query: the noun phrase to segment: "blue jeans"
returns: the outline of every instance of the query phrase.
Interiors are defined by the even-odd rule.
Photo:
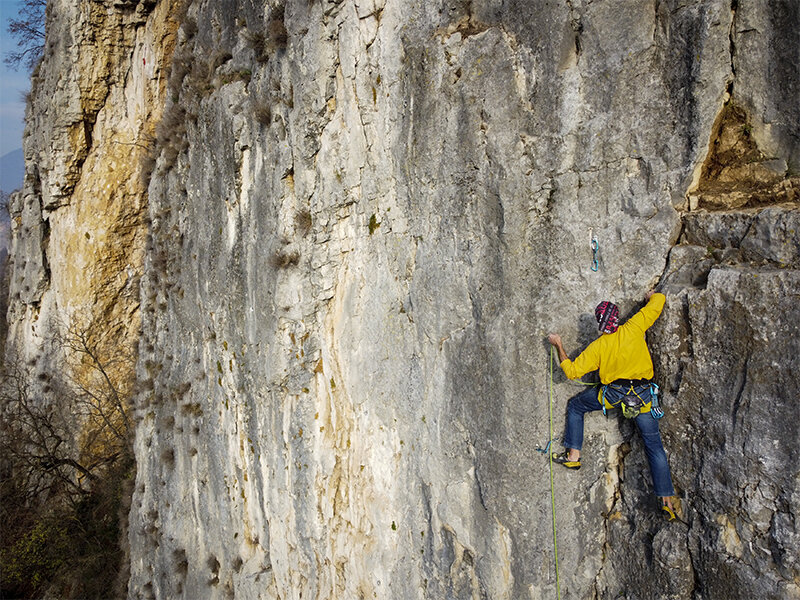
[[[655,494],[660,497],[673,496],[675,492],[672,484],[669,466],[659,431],[659,421],[648,412],[639,415],[635,420],[637,427],[642,438],[652,477]],[[598,387],[588,387],[568,401],[565,433],[563,443],[564,447],[581,450],[583,442],[584,424],[584,413],[602,410],[602,406],[598,400]],[[649,390],[641,391],[637,389],[645,402],[650,401]]]

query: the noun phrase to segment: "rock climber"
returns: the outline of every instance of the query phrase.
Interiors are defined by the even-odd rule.
[[[550,334],[548,340],[557,349],[562,370],[569,379],[577,379],[590,371],[599,370],[601,388],[588,387],[568,401],[563,453],[554,452],[552,456],[554,461],[569,469],[579,469],[584,429],[584,414],[589,412],[621,407],[625,415],[634,419],[643,441],[652,477],[655,494],[660,498],[665,517],[671,522],[675,517],[672,499],[674,491],[668,462],[660,434],[657,415],[661,411],[652,411],[654,395],[651,383],[653,375],[653,363],[645,338],[645,331],[659,318],[665,303],[665,295],[650,290],[646,296],[647,304],[623,325],[619,325],[619,309],[612,302],[603,301],[596,307],[595,314],[601,336],[591,343],[574,361],[569,359],[558,334]]]

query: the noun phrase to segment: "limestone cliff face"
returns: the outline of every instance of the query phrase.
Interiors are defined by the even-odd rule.
[[[26,175],[22,191],[12,198],[10,208],[13,230],[10,323],[10,344],[28,360],[41,355],[47,336],[78,321],[82,326],[116,332],[121,345],[136,345],[139,337],[140,281],[146,232],[146,196],[142,173],[161,113],[166,82],[165,61],[168,68],[178,24],[169,18],[170,6],[164,2],[62,2],[48,1],[47,40],[43,61],[34,73],[25,138]]]
[[[666,526],[658,514],[640,441],[629,425],[597,416],[588,420],[583,470],[555,473],[560,586],[564,598],[799,598],[797,457],[798,255],[797,173],[800,168],[797,47],[800,16],[794,4],[704,1],[537,2],[346,0],[196,0],[181,5],[162,2],[51,2],[48,53],[36,79],[29,126],[27,187],[15,203],[11,316],[12,341],[31,355],[43,330],[83,308],[139,344],[136,450],[138,473],[130,520],[131,598],[547,598],[556,596],[549,470],[535,448],[548,440],[548,331],[559,331],[575,352],[595,336],[590,312],[600,299],[615,299],[628,314],[655,283],[668,294],[667,309],[650,336],[667,414],[662,426],[684,521]],[[557,432],[573,387],[556,372],[553,410]],[[600,244],[594,271],[591,239]]]

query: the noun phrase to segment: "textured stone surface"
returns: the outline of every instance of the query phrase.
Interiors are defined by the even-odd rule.
[[[14,349],[32,360],[41,353],[43,344],[54,332],[79,320],[85,325],[119,332],[123,346],[135,346],[139,335],[139,289],[146,229],[146,201],[140,175],[147,146],[162,108],[163,82],[160,59],[165,51],[171,54],[166,4],[153,14],[149,28],[146,20],[155,7],[153,2],[132,2],[115,4],[48,2],[47,39],[43,61],[34,71],[25,138],[26,175],[23,189],[13,197],[10,206],[13,232],[11,276],[10,335]]]
[[[663,430],[682,506],[682,522],[666,526],[658,513],[640,441],[629,424],[599,416],[588,419],[584,467],[578,472],[555,472],[560,581],[563,598],[716,598],[797,596],[797,473],[782,458],[799,450],[787,416],[796,410],[798,209],[770,189],[724,213],[693,210],[717,205],[696,198],[722,176],[793,188],[789,176],[797,154],[796,106],[780,95],[797,83],[796,67],[787,66],[773,79],[756,78],[758,66],[790,51],[796,29],[773,23],[755,36],[747,22],[773,18],[721,2],[404,2],[369,0],[261,2],[194,0],[173,39],[168,3],[130,3],[106,10],[125,23],[126,49],[98,80],[90,63],[68,72],[87,83],[58,93],[65,106],[79,105],[85,88],[94,126],[90,150],[85,131],[35,109],[27,154],[42,153],[39,188],[31,177],[15,214],[33,234],[15,230],[12,330],[18,345],[30,345],[36,302],[72,306],[132,270],[131,283],[111,285],[113,299],[141,279],[141,305],[103,301],[141,324],[139,373],[143,391],[136,400],[138,480],[130,518],[131,598],[246,598],[539,598],[556,596],[549,473],[536,448],[548,439],[548,331],[559,331],[575,352],[595,336],[591,312],[598,300],[614,298],[629,315],[649,287],[661,281],[669,303],[651,338],[668,414]],[[114,153],[104,126],[158,153],[147,190],[148,241],[122,215],[145,200],[130,178],[142,171]],[[116,249],[138,248],[143,261],[103,254],[69,263],[95,278],[54,271],[82,238],[105,239]],[[39,96],[46,95],[75,48],[64,37],[43,64]],[[560,433],[566,399],[579,389],[555,373],[554,428]],[[56,31],[73,31],[84,12],[55,4]],[[74,161],[47,148],[71,134],[86,157]],[[124,174],[108,187],[112,165],[125,162]],[[592,236],[600,243],[598,271],[592,271]],[[721,118],[735,101],[745,120]],[[100,190],[125,201],[110,211]],[[155,65],[152,77],[142,77],[139,65]],[[172,58],[169,77],[158,57]],[[721,147],[738,149],[727,163]]]
[[[800,29],[796,26],[800,19],[800,5],[788,0],[767,3],[747,2],[737,3],[735,24],[731,31],[732,63],[735,74],[734,93],[751,114],[754,136],[766,154],[786,161],[790,171],[796,175],[800,169],[800,154],[798,150],[798,124],[800,120],[800,108],[796,100],[800,91],[800,62],[797,57],[800,46]],[[777,81],[783,82],[777,87],[773,84]]]
[[[680,373],[666,392],[666,405],[672,408],[665,435],[671,453],[676,486],[683,491],[683,507],[695,571],[696,591],[704,597],[738,597],[743,587],[759,597],[778,598],[795,597],[799,591],[793,581],[797,572],[796,553],[785,544],[796,543],[798,531],[794,523],[798,490],[796,469],[784,467],[796,460],[798,449],[794,399],[798,393],[792,358],[798,354],[797,262],[792,269],[743,265],[712,267],[703,288],[690,288],[670,298],[671,310],[654,334],[660,342],[675,347],[673,357],[659,362],[663,372]]]
[[[115,442],[106,445],[79,404],[51,383],[51,378],[72,385],[93,381],[81,354],[70,356],[68,331],[84,333],[117,390],[124,394],[135,375],[135,351],[140,339],[140,289],[147,225],[147,205],[143,173],[147,171],[147,155],[163,106],[166,79],[163,67],[170,64],[177,24],[169,18],[171,4],[150,1],[80,2],[47,1],[47,36],[42,63],[34,70],[26,117],[24,148],[26,163],[24,186],[10,201],[12,238],[8,280],[9,294],[7,357],[14,365],[18,360],[37,377],[30,383],[29,394],[39,402],[59,402],[58,415],[71,408],[70,436],[58,452],[70,446],[74,457],[101,473],[117,457]],[[45,592],[51,596],[69,588],[75,595],[96,587],[97,582],[78,582]],[[111,549],[108,570],[117,568],[117,554]],[[93,462],[98,450],[113,460]],[[124,586],[128,574],[124,564],[118,577]],[[50,496],[40,500],[43,507],[57,504]],[[115,341],[106,355],[105,340]],[[80,577],[71,571],[62,581]],[[119,527],[127,532],[125,521]]]

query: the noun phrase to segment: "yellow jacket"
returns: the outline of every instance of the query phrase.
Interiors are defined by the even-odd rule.
[[[651,379],[653,375],[653,364],[645,339],[645,332],[656,320],[662,312],[665,302],[665,296],[660,293],[653,293],[647,305],[611,334],[604,334],[590,344],[574,361],[567,359],[560,364],[567,378],[576,379],[591,371],[599,369],[600,382],[607,384],[621,378],[630,379]]]

